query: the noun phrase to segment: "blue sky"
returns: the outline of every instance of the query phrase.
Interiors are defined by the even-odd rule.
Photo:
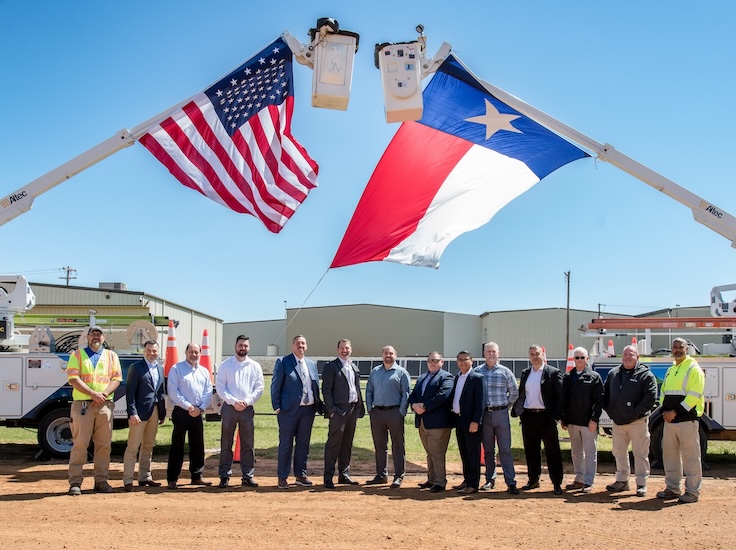
[[[210,85],[286,30],[305,42],[318,17],[335,17],[343,29],[361,33],[349,109],[345,112],[310,107],[311,70],[295,64],[296,102],[293,133],[320,165],[319,185],[278,236],[268,232],[254,217],[235,214],[182,186],[139,144],[123,150],[41,196],[29,212],[0,227],[3,252],[0,273],[25,273],[30,281],[59,282],[62,265],[77,268],[76,284],[95,287],[101,281],[117,281],[230,321],[283,318],[285,300],[289,308],[301,306],[329,266],[366,183],[398,125],[385,123],[379,71],[373,65],[374,44],[415,40],[415,25],[424,23],[430,56],[446,41],[475,74],[597,140],[607,143],[734,215],[736,199],[727,169],[736,147],[736,83],[733,68],[736,39],[732,29],[736,5],[725,0],[700,3],[622,0],[615,5],[578,1],[550,2],[543,0],[392,3],[384,14],[376,3],[285,1],[252,8],[252,2],[226,0],[207,4],[186,0],[109,2],[0,0],[0,127],[4,128],[0,159],[0,196],[10,193],[125,128],[131,128]],[[306,306],[367,303],[478,314],[490,310],[565,307],[565,271],[571,270],[571,307],[624,313],[706,304],[712,286],[736,282],[736,255],[727,240],[693,220],[687,208],[612,166],[590,159],[564,166],[505,207],[490,223],[455,240],[444,253],[439,270],[379,262],[330,270],[308,299]],[[386,204],[386,208],[401,216],[401,204]]]

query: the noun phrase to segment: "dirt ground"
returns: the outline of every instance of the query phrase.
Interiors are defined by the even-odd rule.
[[[554,497],[548,478],[543,480],[541,488],[515,497],[499,489],[464,497],[453,491],[435,494],[419,490],[416,484],[425,480],[421,464],[412,464],[401,489],[360,485],[329,491],[317,483],[313,489],[277,489],[274,461],[259,460],[256,469],[257,490],[235,486],[224,490],[184,485],[176,492],[161,488],[137,488],[131,493],[121,492],[122,463],[114,458],[111,483],[117,492],[105,495],[92,493],[91,465],[86,466],[82,497],[67,497],[66,464],[61,461],[41,463],[17,459],[0,461],[0,539],[5,548],[83,549],[114,548],[349,548],[527,548],[732,548],[736,487],[736,472],[731,468],[714,468],[706,471],[700,503],[680,505],[655,499],[655,493],[663,487],[662,471],[654,473],[649,482],[649,496],[639,499],[631,492],[610,496],[603,487],[614,480],[611,465],[603,465],[592,494],[570,493]],[[372,477],[372,464],[353,465],[353,475],[361,483]],[[205,477],[217,482],[217,455],[207,458]],[[449,464],[449,485],[460,483],[460,463]],[[165,458],[154,462],[154,479],[165,480]],[[313,481],[322,482],[320,460],[311,460]],[[516,469],[521,486],[526,478],[523,464]],[[181,481],[188,480],[186,463]],[[573,481],[568,471],[565,482]],[[239,481],[239,472],[232,478]]]

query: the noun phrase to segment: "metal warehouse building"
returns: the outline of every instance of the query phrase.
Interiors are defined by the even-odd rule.
[[[36,306],[26,314],[16,314],[15,319],[16,328],[27,334],[34,325],[49,325],[57,342],[76,338],[88,324],[91,312],[98,324],[105,329],[106,343],[117,351],[123,352],[132,349],[128,339],[128,325],[134,320],[147,319],[157,325],[158,341],[163,357],[167,343],[168,319],[178,322],[175,332],[179,359],[183,361],[185,347],[190,342],[201,344],[204,329],[208,330],[212,357],[215,364],[221,362],[222,320],[168,300],[139,291],[128,291],[125,283],[100,283],[98,288],[56,285],[30,282],[30,286],[36,297]],[[5,284],[6,290],[12,291],[14,284]]]

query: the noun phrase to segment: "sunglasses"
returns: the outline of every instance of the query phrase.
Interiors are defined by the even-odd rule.
[[[442,360],[440,359],[429,359],[428,362],[431,363],[438,363]]]
[[[575,356],[574,359],[577,360],[587,359],[586,357],[582,356]]]

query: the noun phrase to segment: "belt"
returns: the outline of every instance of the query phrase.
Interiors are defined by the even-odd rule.
[[[495,411],[506,410],[508,407],[508,405],[504,405],[502,406],[492,406],[486,407],[486,410],[489,411]]]
[[[524,409],[524,412],[541,413],[546,412],[546,409]]]
[[[398,408],[398,405],[388,406],[382,406],[374,405],[373,408],[381,410],[389,410],[393,409]]]

